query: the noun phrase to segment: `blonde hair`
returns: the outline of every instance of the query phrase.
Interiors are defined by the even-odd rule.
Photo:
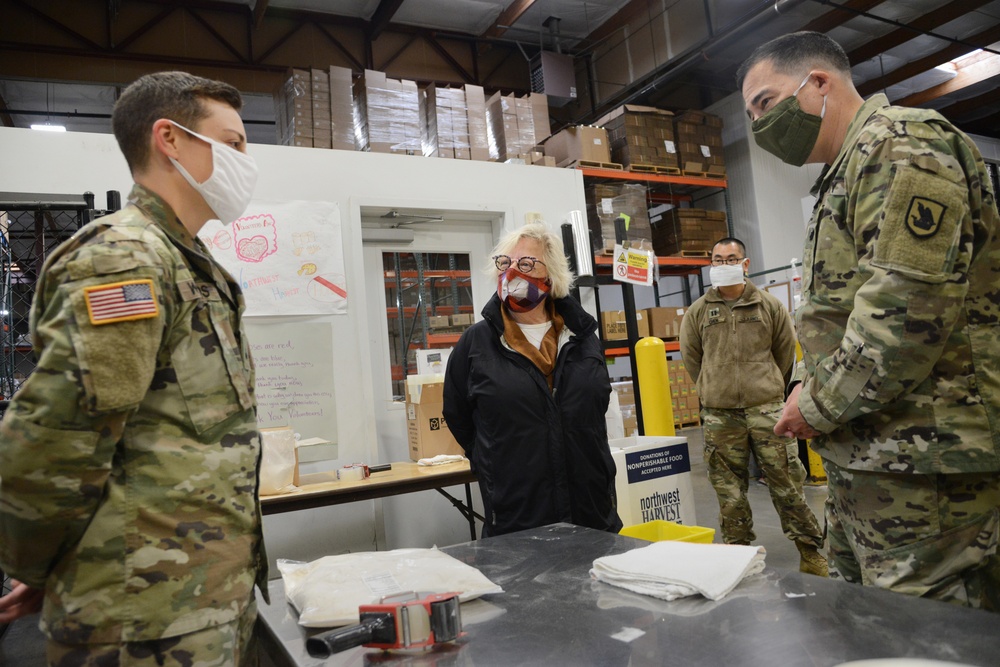
[[[495,277],[499,274],[492,258],[497,255],[509,255],[521,239],[531,239],[540,242],[544,248],[543,256],[538,259],[545,264],[551,284],[550,295],[554,298],[563,298],[568,296],[575,280],[574,276],[569,267],[561,237],[553,232],[544,222],[531,222],[509,232],[502,237],[491,253],[486,273]]]

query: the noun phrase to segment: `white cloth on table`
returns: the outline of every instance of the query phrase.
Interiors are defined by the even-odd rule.
[[[465,459],[465,457],[461,455],[449,455],[443,454],[428,458],[423,458],[418,460],[418,465],[423,466],[430,466],[439,465],[461,461]]]
[[[717,544],[705,544],[674,541],[661,541],[621,554],[596,559],[590,572],[592,578],[635,592],[667,600],[698,594],[712,600],[720,600],[746,577],[764,570],[764,547]]]

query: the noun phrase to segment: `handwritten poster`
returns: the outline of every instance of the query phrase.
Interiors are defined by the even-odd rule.
[[[246,319],[245,324],[256,369],[256,384],[258,407],[258,426],[262,428],[289,425],[304,438],[318,437],[333,442],[337,441],[337,423],[333,373],[332,324],[319,322],[295,323],[264,322],[259,319]]]
[[[198,235],[215,257],[242,286],[247,302],[247,315],[286,315],[347,314],[347,288],[345,277],[339,206],[334,202],[254,200],[244,216],[227,226],[214,219],[203,227]]]

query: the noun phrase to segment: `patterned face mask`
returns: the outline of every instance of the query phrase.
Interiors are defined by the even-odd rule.
[[[547,278],[534,277],[523,273],[512,266],[498,276],[498,294],[503,303],[513,312],[527,312],[532,310],[544,300],[550,291],[551,283]]]

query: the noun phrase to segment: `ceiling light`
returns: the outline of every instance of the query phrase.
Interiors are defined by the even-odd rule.
[[[55,125],[48,123],[42,124],[31,124],[30,127],[33,130],[47,131],[54,132],[67,132],[66,127],[62,125]]]

